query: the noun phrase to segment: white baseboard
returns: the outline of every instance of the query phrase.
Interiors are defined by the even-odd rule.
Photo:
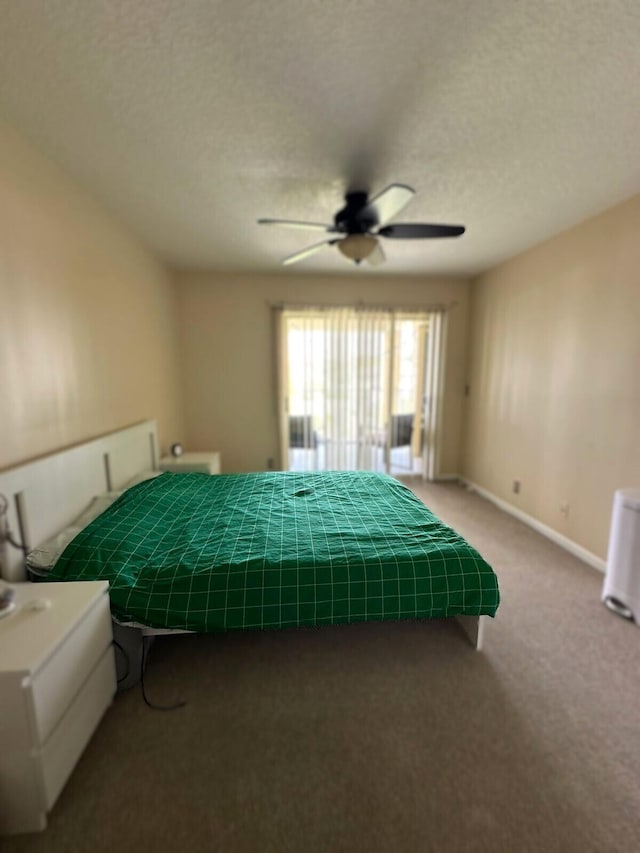
[[[490,501],[503,510],[529,526],[600,572],[605,573],[606,569],[606,561],[600,558],[577,543],[535,518],[494,495],[487,490],[464,478],[459,479],[470,490],[475,492]]]

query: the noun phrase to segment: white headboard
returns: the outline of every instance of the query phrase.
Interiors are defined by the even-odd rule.
[[[0,472],[0,492],[9,502],[8,522],[13,535],[29,547],[33,547],[71,523],[88,505],[94,496],[123,487],[136,473],[157,468],[157,434],[155,421],[146,421]],[[0,576],[11,581],[26,580],[23,554],[7,543],[0,543]]]

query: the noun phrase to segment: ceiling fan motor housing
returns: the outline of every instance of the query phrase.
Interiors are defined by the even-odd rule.
[[[366,234],[377,225],[378,220],[374,210],[367,207],[368,196],[366,192],[357,191],[346,193],[346,206],[335,215],[334,220],[336,230],[342,233],[351,234]]]

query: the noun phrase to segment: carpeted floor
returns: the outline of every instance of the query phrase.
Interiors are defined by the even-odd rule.
[[[536,853],[562,851],[632,851],[640,849],[640,630],[609,612],[599,601],[602,576],[486,501],[456,485],[414,485],[417,494],[441,517],[468,538],[494,566],[501,583],[502,605],[487,633],[483,654],[469,647],[454,622],[375,624],[251,634],[170,637],[157,641],[149,659],[147,691],[156,703],[186,698],[187,707],[168,714],[147,709],[136,688],[116,698],[51,814],[46,832],[0,841],[3,852],[224,851],[228,853],[336,853],[340,851]]]

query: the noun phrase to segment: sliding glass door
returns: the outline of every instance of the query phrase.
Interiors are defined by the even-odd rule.
[[[355,308],[294,308],[282,310],[279,321],[280,384],[280,420],[284,468],[291,470],[370,470],[394,473],[425,473],[424,440],[426,419],[425,403],[435,399],[426,384],[439,373],[426,360],[435,360],[437,353],[429,344],[439,320],[439,314]],[[435,442],[436,435],[432,430],[429,441]]]

